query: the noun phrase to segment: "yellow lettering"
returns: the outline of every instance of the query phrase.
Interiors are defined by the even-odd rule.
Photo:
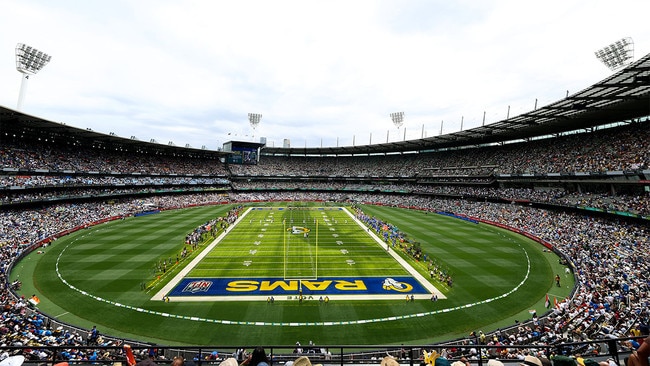
[[[250,280],[241,280],[237,281],[233,281],[229,282],[226,291],[235,292],[245,292],[254,291],[258,289],[259,282]]]
[[[367,290],[367,288],[365,284],[362,280],[356,280],[352,282],[348,281],[338,280],[340,281],[336,281],[335,289],[346,291],[357,290]]]
[[[279,287],[286,291],[298,291],[298,281],[289,281],[289,283],[282,281],[277,281],[273,282],[267,281],[262,281],[260,285],[260,291],[272,291]]]
[[[296,280],[286,281],[269,281],[237,280],[228,283],[225,291],[232,292],[273,291],[277,289],[281,289],[285,291],[298,291],[300,282]],[[312,281],[302,280],[302,285],[306,290],[313,291],[325,291],[334,283],[335,288],[342,291],[365,291],[367,288],[363,280],[345,281],[347,280],[335,280]]]
[[[302,281],[302,285],[309,290],[316,291],[323,291],[327,289],[332,283],[334,281],[328,280],[324,280],[326,281],[319,281],[315,282],[309,281]]]

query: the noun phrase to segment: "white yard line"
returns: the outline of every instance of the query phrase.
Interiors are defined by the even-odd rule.
[[[170,292],[183,280],[191,270],[199,264],[203,259],[225,236],[234,227],[255,207],[251,207],[245,211],[242,215],[212,242],[171,280],[152,297],[151,300],[162,301],[166,295]],[[389,250],[389,254],[413,277],[428,291],[432,294],[436,294],[439,299],[446,299],[446,296],[432,284],[422,275],[399,255],[395,250]],[[250,295],[252,296],[175,296],[169,300],[178,301],[244,301],[248,300],[257,301],[265,301],[267,296]],[[384,295],[366,294],[360,295],[328,295],[331,300],[367,300],[372,299],[376,300],[383,299],[387,300],[402,299],[407,296],[404,294],[388,294]],[[361,229],[377,242],[383,248],[387,245],[372,231],[368,231],[366,226],[359,220],[348,210],[342,207],[338,207],[343,211],[360,226]],[[414,295],[414,299],[429,299],[431,296],[427,294]],[[280,300],[287,299],[288,295],[280,295],[275,299]]]
[[[422,275],[399,255],[392,247],[389,251],[389,253],[397,262],[429,292],[438,296],[438,299],[446,299],[446,296],[432,284]],[[383,248],[388,244],[383,241],[371,230],[370,230],[348,210],[344,208],[343,210],[365,231]],[[416,296],[416,298],[422,298],[422,295]],[[426,299],[429,295],[424,295]]]

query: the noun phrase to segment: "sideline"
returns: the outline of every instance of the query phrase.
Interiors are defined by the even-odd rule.
[[[392,247],[388,252],[401,266],[427,290],[432,294],[436,294],[439,299],[446,299],[447,297],[421,274],[400,256]],[[381,240],[378,236],[358,219],[348,210],[344,208],[344,210],[360,227],[364,231],[378,243],[380,247],[385,248],[387,244]],[[414,295],[414,298],[419,299],[430,299],[430,295]],[[403,294],[398,297],[402,298]]]
[[[212,250],[227,234],[234,227],[254,208],[250,207],[230,225],[216,238],[198,255],[164,286],[151,298],[151,300],[158,301],[162,301],[166,295],[174,289],[183,278],[209,254]],[[176,300],[178,297],[175,297]]]

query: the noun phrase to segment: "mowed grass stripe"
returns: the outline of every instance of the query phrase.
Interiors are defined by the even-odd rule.
[[[206,221],[204,216],[211,211],[216,218],[226,207],[212,206],[199,208],[195,210],[181,210],[133,218],[90,229],[76,240],[75,244],[66,249],[65,255],[60,257],[59,272],[62,277],[79,288],[87,291],[108,290],[123,291],[120,285],[115,285],[115,281],[142,282],[152,278],[157,260],[173,258],[183,249],[185,235]]]
[[[364,205],[364,210],[396,225],[411,238],[418,238],[426,254],[442,248],[435,258],[454,273],[454,287],[445,290],[449,299],[436,302],[422,301],[406,304],[402,301],[335,301],[326,306],[320,306],[317,300],[301,303],[280,299],[271,307],[265,301],[197,303],[151,301],[151,294],[140,290],[141,278],[150,278],[154,263],[163,257],[173,256],[183,245],[174,243],[176,237],[181,242],[189,231],[213,217],[217,211],[226,212],[232,205],[187,210],[197,215],[186,215],[186,210],[168,212],[179,221],[189,221],[188,226],[171,235],[161,246],[170,250],[153,254],[148,263],[142,260],[147,253],[147,245],[140,254],[123,253],[111,246],[110,242],[121,243],[139,241],[131,234],[120,241],[114,237],[102,245],[97,245],[96,239],[102,231],[135,224],[134,230],[158,230],[148,220],[166,222],[164,213],[106,224],[61,238],[47,249],[45,255],[31,255],[26,259],[38,261],[32,273],[22,273],[22,278],[34,277],[34,283],[25,280],[23,287],[26,295],[38,293],[42,300],[40,309],[51,314],[67,313],[60,319],[89,327],[95,324],[105,333],[162,344],[204,344],[208,345],[253,344],[293,344],[298,339],[312,339],[319,344],[422,344],[464,335],[478,328],[486,331],[511,324],[528,316],[527,310],[537,306],[538,313],[543,313],[543,296],[546,291],[563,291],[554,287],[549,262],[557,263],[557,257],[550,253],[542,253],[540,246],[523,237],[486,226],[417,211]],[[93,281],[92,294],[122,303],[165,313],[238,321],[290,322],[341,321],[389,317],[441,310],[500,295],[500,288],[510,289],[520,282],[519,276],[501,275],[506,269],[518,274],[525,273],[526,261],[523,249],[531,256],[531,275],[519,290],[506,298],[463,311],[455,311],[410,319],[351,326],[301,327],[282,327],[230,326],[165,318],[112,307],[71,290],[54,276],[55,261],[63,248],[85,243],[92,245],[100,262],[89,268],[92,272],[104,261],[109,263],[107,277],[121,276]],[[367,233],[354,227],[348,217],[348,225],[339,219],[332,232],[319,225],[319,273],[324,257],[334,270],[343,275],[358,269],[342,263],[347,257],[340,252],[341,247],[347,249],[352,258],[375,256],[373,267],[368,266],[367,272],[386,272],[386,267],[376,265],[386,257],[380,245],[371,241],[365,244],[358,241],[369,239]],[[263,261],[247,252],[252,248],[277,246],[282,234],[269,235],[271,223],[257,247],[253,244],[261,230],[242,230],[248,239],[244,242],[233,241],[232,246],[213,258],[223,261],[234,248],[243,249],[236,259],[252,257],[266,274],[279,272],[265,268],[275,263],[278,256]],[[221,269],[253,278],[263,276],[237,261],[236,269]],[[69,250],[60,259],[69,272],[90,257],[66,260]],[[451,243],[445,243],[439,235],[457,234],[461,228],[467,230],[465,237],[452,236]],[[75,285],[90,274],[81,272],[65,278]],[[426,267],[412,260],[414,267],[426,274]],[[280,219],[277,210],[273,217],[276,225]],[[327,212],[330,221],[335,216]],[[458,267],[450,265],[456,259]],[[123,269],[131,267],[133,274]],[[226,273],[222,277],[236,277]]]
[[[378,206],[364,206],[364,211],[367,209],[378,217],[392,217],[390,223],[399,227],[409,228],[405,231],[409,239],[420,242],[423,252],[426,253],[451,274],[456,286],[460,281],[467,292],[468,299],[472,301],[478,301],[492,297],[512,289],[514,283],[525,279],[527,271],[527,260],[524,248],[506,252],[502,251],[492,252],[491,247],[516,246],[508,237],[499,232],[491,230],[484,230],[486,225],[473,223],[462,220],[441,215],[402,209],[394,209]],[[501,281],[507,277],[510,281]],[[409,225],[415,221],[419,224]],[[389,216],[388,210],[394,215]]]
[[[309,277],[340,276],[409,275],[406,271],[389,256],[357,225],[342,211],[328,211],[326,216],[319,211],[297,210],[278,210],[272,215],[267,210],[252,210],[204,260],[189,273],[188,277],[210,276],[211,269],[213,277],[228,276],[247,276],[262,273],[265,267],[269,276],[281,273],[291,277],[303,275]],[[309,237],[289,233],[292,226],[306,227],[310,229]]]

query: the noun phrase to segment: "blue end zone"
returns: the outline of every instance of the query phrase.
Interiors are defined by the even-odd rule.
[[[418,281],[410,277],[366,277],[362,278],[323,278],[316,280],[287,280],[280,278],[263,278],[259,279],[241,278],[184,278],[167,296],[236,296],[259,295],[267,296],[296,295],[302,290],[302,295],[348,295],[427,294],[431,294]]]

